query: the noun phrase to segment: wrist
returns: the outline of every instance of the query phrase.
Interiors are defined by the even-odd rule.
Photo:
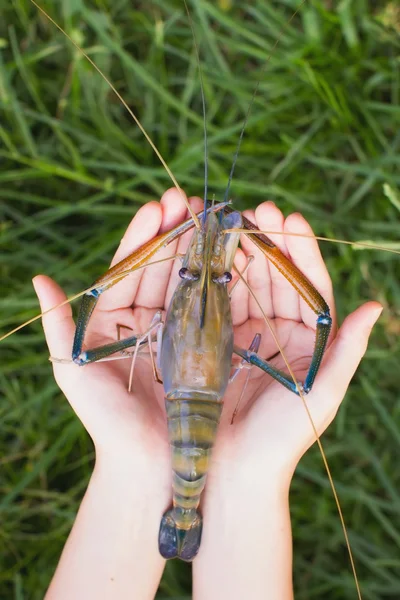
[[[171,493],[171,470],[168,461],[156,461],[149,457],[142,456],[135,453],[116,456],[110,453],[96,452],[96,460],[91,482],[97,486],[120,495],[122,502],[125,497],[139,499],[146,497],[148,502],[160,504],[164,508],[169,501]]]
[[[229,482],[226,479],[217,486],[208,491],[204,499],[203,508],[203,537],[198,557],[193,565],[194,587],[194,598],[212,600],[227,596],[232,600],[250,597],[255,600],[267,598],[274,600],[292,599],[292,555],[289,510],[289,483],[285,480],[269,481],[269,485],[258,485],[242,479],[239,486],[237,480]]]
[[[292,464],[283,465],[274,463],[270,465],[260,464],[253,461],[250,463],[240,460],[236,461],[231,460],[225,463],[223,462],[213,463],[207,478],[207,484],[205,490],[205,494],[211,499],[215,496],[220,497],[243,498],[243,501],[250,501],[252,497],[266,499],[277,496],[284,497],[288,495],[289,490],[296,465]]]
[[[205,519],[210,518],[224,524],[224,528],[230,528],[232,523],[238,523],[239,518],[245,520],[251,516],[262,520],[271,507],[278,505],[287,504],[291,480],[291,474],[282,474],[278,477],[263,476],[254,477],[237,473],[230,477],[208,478],[203,497],[202,510]]]

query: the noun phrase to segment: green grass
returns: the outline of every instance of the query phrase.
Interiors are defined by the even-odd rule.
[[[399,242],[400,196],[400,12],[395,2],[364,0],[310,0],[285,30],[277,51],[264,72],[262,68],[280,29],[297,4],[292,1],[200,1],[193,10],[201,50],[208,107],[210,168],[210,192],[222,195],[243,116],[257,80],[262,80],[245,136],[232,190],[237,207],[251,207],[266,199],[274,199],[285,213],[302,211],[319,235],[382,243]],[[4,332],[38,312],[30,278],[40,272],[54,277],[70,294],[86,287],[105,269],[127,223],[140,205],[159,196],[171,183],[139,131],[98,74],[28,0],[13,0],[0,8],[0,144],[1,260],[0,329]],[[368,351],[334,424],[324,436],[324,444],[340,494],[365,600],[400,598],[400,375],[400,270],[397,256],[326,244],[322,246],[335,286],[340,318],[367,299],[378,299],[385,308]],[[40,323],[1,343],[0,518],[0,598],[34,600],[42,598],[77,510],[93,464],[92,444],[53,381]],[[202,124],[199,84],[190,29],[180,0],[154,0],[150,2],[64,0],[56,3],[44,0],[40,4],[86,49],[138,114],[179,181],[189,194],[201,194],[203,189]],[[300,464],[292,486],[291,507],[293,519],[296,599],[354,599],[356,594],[333,499],[317,449],[313,448]],[[160,598],[190,597],[190,567],[174,562],[168,564],[160,590]]]

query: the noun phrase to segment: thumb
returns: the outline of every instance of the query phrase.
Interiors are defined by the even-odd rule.
[[[318,377],[312,391],[316,402],[324,405],[320,407],[326,415],[330,414],[332,418],[337,410],[346,392],[350,382],[367,348],[369,338],[373,327],[384,308],[377,302],[367,302],[352,313],[346,318],[328,352]],[[309,402],[312,404],[312,397]]]
[[[67,298],[63,290],[49,277],[42,275],[38,275],[32,281],[34,288],[39,300],[42,313],[52,310],[43,315],[42,322],[48,347],[51,355],[58,358],[70,358],[75,328],[73,319],[71,306],[68,304],[55,308]]]

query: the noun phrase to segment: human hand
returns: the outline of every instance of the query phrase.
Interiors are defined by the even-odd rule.
[[[224,406],[205,494],[210,495],[216,479],[232,478],[232,473],[236,471],[239,481],[251,481],[253,485],[268,486],[272,475],[278,483],[283,480],[288,483],[300,458],[317,439],[302,399],[294,394],[256,367],[252,367],[249,382],[233,425],[230,420],[248,374],[245,369],[226,390]],[[279,232],[314,235],[309,225],[299,213],[292,214],[285,220],[281,211],[271,202],[265,202],[255,210],[243,213],[261,229],[279,233],[267,235],[310,280],[329,305],[333,322],[332,330],[324,360],[311,391],[305,398],[317,431],[320,436],[334,418],[356,369],[366,349],[370,332],[382,309],[378,302],[368,302],[349,315],[337,334],[335,307],[331,281],[315,239],[281,235]],[[242,236],[241,243],[244,252],[238,251],[235,262],[241,271],[245,263],[245,255],[254,255],[255,259],[247,270],[246,278],[270,323],[298,382],[303,382],[310,363],[315,339],[316,315],[300,297],[298,293],[246,236]],[[279,353],[271,362],[274,366],[289,372],[259,307],[242,281],[232,296],[232,311],[235,330],[235,344],[246,349],[256,333],[262,333],[262,341],[258,355],[267,359]]]
[[[133,391],[128,393],[130,359],[93,363],[80,367],[73,363],[67,364],[53,363],[54,375],[59,386],[94,441],[97,456],[107,457],[107,461],[137,461],[151,469],[156,469],[161,490],[165,486],[170,497],[170,461],[162,386],[154,381],[148,354],[140,352],[134,373]],[[173,261],[140,270],[128,276],[101,296],[90,321],[84,343],[85,348],[92,348],[117,339],[117,325],[129,327],[136,333],[144,332],[157,310],[167,308],[167,298],[172,295],[170,278]],[[115,264],[159,233],[170,229],[186,217],[186,208],[177,190],[166,192],[160,202],[150,202],[139,210],[129,226],[111,263]],[[50,353],[55,358],[70,359],[75,328],[71,307],[66,305],[43,316],[43,325]],[[62,289],[47,276],[39,275],[33,281],[43,312],[66,299]],[[166,249],[155,256],[154,260],[173,255],[176,251],[177,243],[171,243]],[[133,335],[131,331],[121,328],[121,337]]]

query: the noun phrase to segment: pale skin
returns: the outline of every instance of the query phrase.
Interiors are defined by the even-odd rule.
[[[166,563],[158,553],[157,536],[161,516],[171,503],[171,472],[162,386],[154,381],[148,354],[139,356],[131,394],[127,390],[130,360],[97,363],[81,367],[71,364],[54,364],[54,374],[59,386],[94,441],[97,464],[45,599],[153,599]],[[226,391],[222,418],[202,502],[204,523],[202,545],[193,565],[193,598],[200,599],[243,598],[281,600],[292,599],[292,545],[288,501],[289,484],[299,459],[316,439],[301,400],[254,367],[248,388],[233,426],[230,421],[247,373],[241,373]],[[330,346],[307,402],[319,434],[323,433],[336,414],[351,379],[367,347],[370,332],[383,307],[376,302],[368,302],[349,315],[337,334],[331,282],[315,240],[278,235],[269,236],[311,280],[330,306],[334,322]],[[302,381],[311,357],[316,317],[281,275],[260,254],[246,237],[236,257],[236,264],[241,271],[249,254],[256,256],[245,275],[271,322],[296,376]],[[179,259],[150,267],[131,275],[103,295],[92,318],[85,346],[92,347],[116,339],[117,323],[144,332],[157,308],[166,310],[178,280]],[[185,218],[187,211],[178,192],[172,188],[163,195],[160,203],[152,202],[141,208],[129,226],[113,260],[113,265],[160,231],[168,230]],[[242,282],[231,297],[236,344],[247,347],[256,332],[262,333],[261,356],[268,358],[277,351],[259,308]],[[61,358],[70,358],[75,326],[69,305],[43,316],[43,324],[51,356]],[[274,203],[266,202],[246,214],[260,229],[310,234],[312,229],[298,212],[285,219]],[[63,290],[51,279],[40,274],[33,281],[43,311],[66,299]],[[184,252],[191,234],[187,235],[154,258]],[[199,212],[203,202],[193,197],[190,204]],[[281,357],[275,363],[284,369]],[[122,335],[132,334],[123,328]]]

